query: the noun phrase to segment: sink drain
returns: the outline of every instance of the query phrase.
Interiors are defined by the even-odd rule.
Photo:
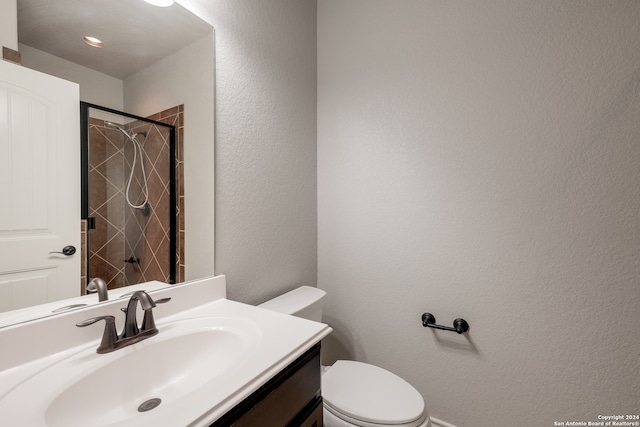
[[[161,399],[159,398],[153,398],[146,401],[139,405],[138,410],[138,412],[146,412],[154,409],[160,405],[161,403]]]

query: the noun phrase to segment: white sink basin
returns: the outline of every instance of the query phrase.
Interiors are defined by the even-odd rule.
[[[76,427],[136,424],[155,411],[179,411],[181,401],[197,390],[226,374],[242,368],[243,364],[253,356],[261,341],[261,331],[254,322],[239,317],[223,316],[209,316],[181,320],[160,325],[158,335],[108,354],[95,354],[95,346],[86,347],[27,379],[0,400],[0,413],[17,405],[30,415],[33,425],[45,425],[51,427]],[[152,407],[159,402],[155,399],[160,399],[159,405],[147,412],[140,412],[139,407],[145,402]],[[27,407],[26,402],[35,402],[33,407]]]

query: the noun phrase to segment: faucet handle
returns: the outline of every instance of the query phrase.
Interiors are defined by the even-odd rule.
[[[115,317],[111,315],[106,315],[102,316],[99,316],[87,319],[76,324],[77,327],[84,327],[92,324],[104,319],[107,324],[116,322],[115,321]]]
[[[87,319],[76,324],[77,327],[84,327],[95,323],[101,320],[105,320],[105,326],[101,343],[95,351],[100,354],[107,353],[115,349],[115,344],[118,340],[118,337],[115,325],[115,318],[111,315],[106,315],[104,316],[99,316]]]
[[[141,331],[155,330],[156,328],[154,320],[153,313],[151,309],[145,310],[142,324]],[[155,304],[163,304],[168,302],[172,299],[169,297],[154,301]]]

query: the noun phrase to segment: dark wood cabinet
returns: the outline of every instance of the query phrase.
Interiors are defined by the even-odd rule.
[[[211,425],[211,427],[322,427],[321,367],[320,362],[320,344],[317,344],[248,397]]]
[[[323,409],[322,400],[321,398],[316,401],[311,409],[311,413],[307,413],[307,415],[302,418],[298,424],[294,424],[295,426],[304,427],[323,427]]]

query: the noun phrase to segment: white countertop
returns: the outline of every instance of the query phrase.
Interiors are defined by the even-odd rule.
[[[114,352],[103,355],[85,350],[97,347],[102,335],[103,324],[77,329],[76,323],[93,316],[111,314],[121,321],[124,316],[119,310],[127,301],[116,301],[48,318],[0,329],[0,345],[3,350],[0,354],[0,419],[3,425],[48,426],[43,415],[54,396],[32,394],[28,402],[21,402],[20,391],[29,386],[30,378],[82,351],[88,354],[81,363],[100,363],[118,357],[118,351],[134,351],[136,347],[160,338],[173,322],[210,316],[242,318],[256,325],[255,337],[257,341],[250,354],[245,355],[235,364],[189,394],[124,422],[118,422],[118,427],[137,427],[163,425],[193,427],[208,426],[261,386],[331,332],[327,325],[232,301],[226,300],[225,276],[217,276],[157,291],[151,294],[154,299],[172,297],[171,301],[154,308],[159,335]],[[87,390],[87,399],[100,399],[99,384],[95,384],[95,390]],[[61,392],[71,385],[62,379],[55,387]],[[117,326],[120,331],[122,321]],[[180,409],[175,411],[177,403]],[[212,354],[212,365],[215,358]]]
[[[102,304],[107,301],[99,302],[97,293],[93,293],[67,299],[32,306],[0,313],[0,328],[41,318],[61,313],[72,310],[80,309],[89,305]],[[161,289],[170,286],[169,284],[157,281],[151,281],[145,283],[114,289],[108,291],[109,299],[114,300],[120,298],[138,290],[153,291]],[[80,306],[73,308],[74,305]]]

